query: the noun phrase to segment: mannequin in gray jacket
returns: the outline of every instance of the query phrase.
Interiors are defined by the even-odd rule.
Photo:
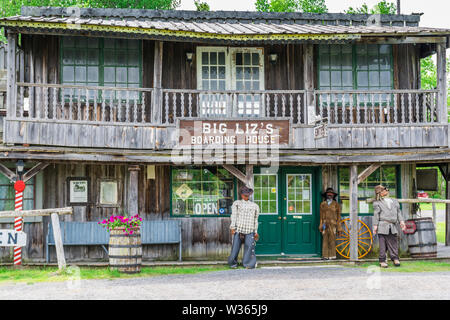
[[[374,209],[373,230],[373,234],[378,234],[379,242],[379,258],[380,266],[384,268],[388,267],[386,260],[386,252],[388,249],[391,260],[394,262],[394,266],[400,266],[398,251],[398,232],[396,224],[400,222],[401,229],[405,230],[406,227],[402,215],[399,202],[395,199],[389,197],[389,190],[383,186],[379,185],[375,187],[376,200],[373,204]]]

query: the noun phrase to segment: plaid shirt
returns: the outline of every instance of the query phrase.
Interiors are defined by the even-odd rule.
[[[249,201],[242,200],[238,200],[233,203],[232,208],[231,222],[230,229],[235,229],[238,233],[248,234],[253,232],[257,234],[258,227],[258,223],[259,207],[256,203]]]

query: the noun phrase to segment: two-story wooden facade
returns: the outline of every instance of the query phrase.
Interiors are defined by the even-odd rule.
[[[74,206],[74,215],[64,218],[70,221],[98,221],[116,213],[140,214],[145,219],[178,219],[182,221],[183,259],[222,259],[228,255],[230,247],[229,223],[230,207],[240,185],[245,183],[255,188],[254,199],[261,209],[257,254],[319,255],[321,250],[318,223],[320,194],[329,185],[339,191],[343,212],[359,214],[369,222],[372,208],[363,201],[373,196],[373,187],[380,183],[388,185],[394,196],[407,198],[413,195],[416,165],[423,163],[447,165],[450,160],[445,62],[450,30],[419,27],[420,15],[364,15],[234,12],[207,12],[23,7],[20,16],[1,18],[0,26],[5,27],[8,39],[8,81],[7,112],[4,122],[4,145],[0,147],[0,162],[12,170],[16,161],[23,158],[30,168],[38,162],[46,168],[27,185],[28,208],[41,206],[47,208]],[[24,255],[27,260],[44,260],[47,220],[26,222],[25,230],[30,236]],[[420,59],[434,53],[438,56],[438,87],[434,90],[420,90]],[[91,246],[67,249],[69,260],[107,258],[100,247]],[[176,256],[176,245],[144,246],[144,259],[170,259]],[[362,170],[375,163],[384,164],[355,189],[355,174],[349,167]],[[88,195],[85,200],[71,200],[72,181],[87,181]],[[8,205],[12,188],[7,179],[2,177],[0,199],[4,209]],[[315,127],[325,123],[327,134],[321,137],[315,134]],[[23,52],[22,69],[17,68],[15,57],[19,49]],[[404,215],[410,216],[411,207],[403,205]],[[3,250],[3,257],[8,258],[11,252]]]

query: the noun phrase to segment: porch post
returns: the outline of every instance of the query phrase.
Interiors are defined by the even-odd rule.
[[[305,108],[304,112],[305,124],[309,124],[309,122],[313,119],[309,119],[310,115],[314,115],[315,117],[316,112],[314,102],[314,48],[313,44],[306,44],[303,46],[304,50],[303,54],[304,78],[304,90],[306,90],[305,102]]]
[[[350,197],[350,261],[358,261],[358,184],[357,165],[352,165],[350,168],[350,191],[349,189]]]
[[[152,123],[157,124],[162,123],[162,104],[163,100],[162,85],[162,75],[163,53],[163,41],[155,41],[154,56],[154,63],[153,86],[154,89],[152,99]],[[169,121],[166,118],[165,121]]]
[[[7,117],[16,117],[16,76],[17,78],[16,71],[16,58],[17,34],[12,32],[8,31],[7,36],[8,43],[7,48],[7,107]]]
[[[447,83],[446,60],[446,45],[447,44],[443,43],[436,44],[437,48],[437,77],[438,99],[438,107],[440,118],[440,123],[447,124],[448,122],[447,117],[448,119],[447,102]]]
[[[445,224],[446,228],[445,235],[445,244],[446,246],[450,246],[450,204],[446,204],[446,209]],[[450,182],[449,176],[450,164],[448,163],[447,162],[446,174],[445,178],[446,182],[446,199],[449,200],[450,198]]]
[[[129,216],[139,214],[138,209],[139,211],[138,204],[138,185],[139,181],[138,181],[140,169],[138,165],[132,165],[134,166],[129,166],[128,171],[129,169],[129,176],[128,191],[127,196],[128,210],[128,214]]]

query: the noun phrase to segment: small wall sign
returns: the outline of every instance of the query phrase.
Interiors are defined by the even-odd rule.
[[[69,205],[84,205],[88,204],[89,200],[89,180],[84,177],[78,177],[76,178],[68,178],[67,184],[68,186],[68,201]]]

